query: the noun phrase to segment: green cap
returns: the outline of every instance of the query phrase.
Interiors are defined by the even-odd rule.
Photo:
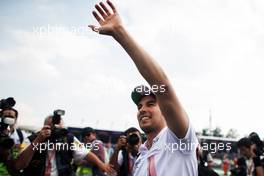
[[[133,101],[137,106],[138,104],[143,97],[151,95],[156,97],[155,95],[150,88],[144,85],[140,85],[140,86],[135,87],[131,94],[131,97]]]

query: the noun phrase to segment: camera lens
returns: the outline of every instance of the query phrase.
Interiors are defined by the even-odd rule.
[[[133,145],[137,145],[138,144],[140,139],[139,138],[137,134],[132,134],[130,135],[129,135],[128,139],[128,143],[133,146]]]

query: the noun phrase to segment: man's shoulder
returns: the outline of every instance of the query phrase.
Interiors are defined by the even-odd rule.
[[[103,142],[101,140],[97,139],[96,139],[92,142],[95,143],[103,144]]]
[[[171,129],[167,128],[165,132],[166,132],[167,135],[171,137],[171,138],[168,139],[172,140],[182,141],[189,140],[187,141],[191,140],[195,140],[197,139],[196,135],[195,130],[192,125],[193,124],[189,123],[188,128],[184,137],[183,138],[179,138]]]

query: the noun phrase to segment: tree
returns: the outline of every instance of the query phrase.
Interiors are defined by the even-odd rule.
[[[226,135],[227,138],[234,138],[234,139],[238,138],[239,135],[238,134],[236,129],[229,129],[229,130]]]
[[[213,131],[213,136],[218,137],[223,137],[223,134],[221,134],[221,129],[218,127],[216,127]]]
[[[205,128],[203,129],[202,130],[202,135],[205,136],[210,136],[211,134],[209,128]]]

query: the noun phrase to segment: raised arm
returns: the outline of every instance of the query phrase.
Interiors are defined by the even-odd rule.
[[[187,115],[180,103],[177,97],[169,80],[166,75],[162,69],[155,61],[130,35],[126,30],[122,23],[118,13],[115,7],[111,1],[107,0],[107,4],[110,6],[111,10],[102,2],[95,6],[98,12],[93,11],[93,15],[99,23],[101,25],[98,27],[94,25],[88,25],[92,30],[100,34],[109,35],[113,37],[125,50],[131,58],[135,64],[141,74],[150,85],[151,87],[156,86],[164,86],[166,90],[165,92],[161,92],[156,94],[159,105],[162,112],[169,128],[175,133],[177,137],[181,138],[185,136],[188,128],[188,120]]]

